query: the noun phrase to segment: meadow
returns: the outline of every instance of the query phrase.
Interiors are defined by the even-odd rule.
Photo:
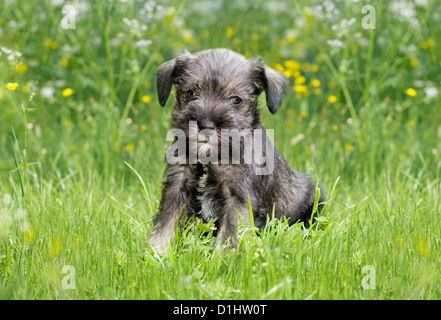
[[[267,1],[129,1],[0,0],[0,299],[441,299],[441,97],[439,93],[441,81],[441,5],[437,0]],[[155,74],[157,67],[187,49],[191,52],[218,47],[230,48],[249,57],[260,55],[268,65],[285,73],[290,81],[285,100],[276,116],[266,109],[264,97],[259,98],[264,127],[274,129],[276,146],[295,170],[314,174],[328,189],[327,205],[314,226],[304,231],[300,223],[288,228],[285,222],[273,222],[258,234],[249,224],[242,224],[238,250],[223,254],[213,250],[212,225],[193,219],[180,229],[168,252],[160,257],[147,247],[147,240],[159,203],[172,101],[162,108],[156,99]]]

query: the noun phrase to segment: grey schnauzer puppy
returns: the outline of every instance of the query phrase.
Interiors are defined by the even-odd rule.
[[[261,58],[256,57],[249,59],[228,49],[210,49],[193,54],[187,53],[163,64],[157,69],[157,88],[160,105],[164,106],[174,84],[176,89],[176,102],[172,116],[173,128],[181,130],[186,136],[184,160],[168,165],[164,173],[165,177],[159,211],[153,219],[154,225],[148,241],[151,246],[162,252],[167,249],[179,221],[191,214],[195,214],[205,221],[216,218],[217,233],[215,247],[219,247],[226,244],[233,248],[237,248],[237,229],[240,217],[250,221],[249,203],[251,203],[254,225],[258,227],[265,227],[267,215],[280,219],[286,217],[290,225],[301,220],[305,227],[309,226],[315,198],[316,184],[315,179],[309,175],[293,170],[267,136],[259,117],[258,96],[265,90],[267,107],[273,115],[278,111],[285,95],[287,80],[283,74],[265,65]],[[224,137],[223,132],[228,129],[253,135],[265,146],[261,150],[266,159],[272,159],[271,171],[258,174],[257,169],[262,169],[262,163],[255,160],[245,151],[251,144],[244,142],[247,134],[240,135],[239,147],[229,146],[232,141],[232,135]],[[228,144],[228,148],[219,151],[228,150],[229,163],[216,161],[204,164],[200,160],[190,161],[192,156],[207,155],[208,145],[213,143]],[[192,123],[198,137],[207,136],[191,146]],[[324,189],[320,185],[319,211],[325,199]],[[236,150],[240,150],[238,159],[230,159]],[[253,150],[257,144],[252,144]]]

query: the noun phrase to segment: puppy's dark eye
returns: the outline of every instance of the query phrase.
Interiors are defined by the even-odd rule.
[[[191,100],[193,100],[197,98],[197,94],[194,91],[190,90],[185,93],[186,99],[190,101]]]
[[[240,105],[242,103],[242,99],[241,98],[237,96],[234,96],[230,98],[230,101],[235,105]]]

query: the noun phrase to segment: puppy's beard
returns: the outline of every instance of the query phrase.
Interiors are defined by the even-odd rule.
[[[198,162],[202,164],[215,163],[218,161],[218,143],[217,136],[218,135],[214,134],[208,137],[203,135],[202,139],[198,139],[197,144],[197,146]]]
[[[213,149],[213,145],[210,145],[212,144],[206,142],[202,142],[198,141],[197,146],[198,146],[197,151],[199,156],[203,156],[210,157],[211,149],[212,147]]]

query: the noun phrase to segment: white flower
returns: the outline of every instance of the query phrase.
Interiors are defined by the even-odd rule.
[[[42,97],[49,99],[53,97],[55,90],[53,87],[44,87],[46,88],[42,88],[41,93]]]
[[[111,38],[109,42],[110,46],[114,47],[119,46],[121,42],[120,39],[116,38]]]
[[[135,19],[132,20],[128,19],[130,18],[124,17],[122,21],[128,26],[130,27],[134,27],[132,26],[137,23],[137,20]]]
[[[0,47],[0,50],[4,52],[8,57],[6,58],[10,61],[15,61],[15,59],[22,56],[22,53],[18,51],[9,49],[5,47]]]
[[[71,46],[67,45],[69,44],[64,44],[62,48],[63,52],[71,52],[72,50]]]
[[[60,5],[64,4],[64,0],[53,0],[51,1],[53,6],[62,6]]]
[[[438,95],[438,90],[434,87],[426,87],[424,90],[425,93],[427,98],[432,99],[432,98],[436,98]]]
[[[4,194],[3,197],[2,201],[5,207],[6,205],[6,207],[9,206],[11,204],[12,198],[10,194]]]
[[[54,87],[61,88],[66,86],[66,84],[65,80],[59,79],[60,80],[55,80],[54,85],[56,86]]]
[[[335,40],[328,40],[326,43],[331,46],[334,47],[341,47],[343,46],[343,42],[337,39],[333,39]]]
[[[14,51],[5,47],[1,47],[0,49],[5,53],[9,55],[10,54]]]
[[[146,47],[152,44],[152,40],[145,40],[144,39],[136,41],[135,45],[138,47]]]
[[[411,19],[416,17],[417,14],[414,8],[414,6],[412,2],[404,2],[400,1],[402,2],[392,2],[390,6],[390,10],[394,13],[403,20],[407,21]]]
[[[0,237],[8,235],[10,231],[10,229],[9,229],[13,221],[13,219],[7,208],[0,208]]]
[[[428,1],[426,0],[414,0],[415,4],[418,6],[426,6],[428,5]]]
[[[407,50],[410,52],[414,52],[418,49],[417,48],[414,44],[411,44],[408,48]]]

